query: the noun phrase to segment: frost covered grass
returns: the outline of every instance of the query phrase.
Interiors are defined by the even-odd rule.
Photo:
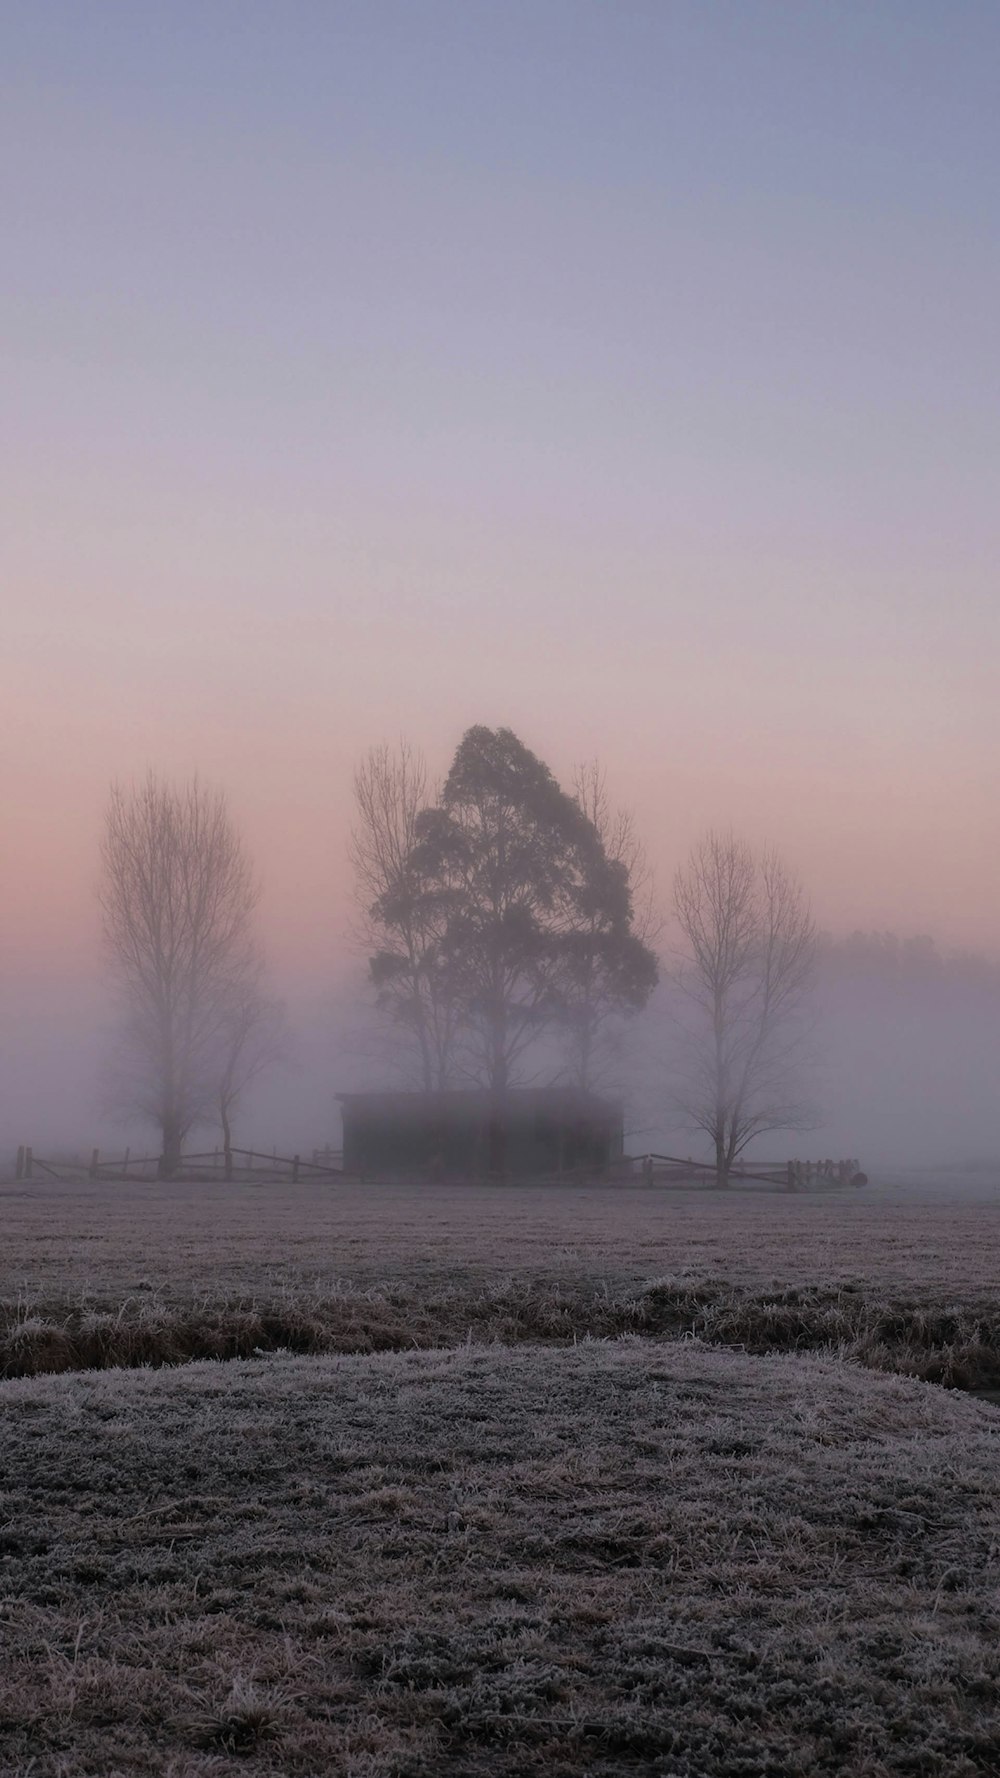
[[[1000,1390],[1000,1303],[941,1305],[849,1287],[751,1290],[722,1281],[661,1280],[634,1291],[615,1292],[595,1281],[531,1278],[423,1289],[339,1287],[328,1294],[291,1291],[259,1299],[207,1295],[185,1302],[153,1295],[128,1298],[115,1309],[103,1309],[87,1301],[38,1307],[26,1302],[0,1305],[0,1379],[98,1369],[172,1366],[202,1359],[244,1359],[265,1354],[362,1354],[464,1346],[572,1345],[581,1339],[638,1336],[667,1340],[695,1337],[708,1344],[756,1353],[824,1351],[873,1370],[893,1371],[962,1390]]]
[[[296,1359],[19,1380],[0,1388],[3,1586],[0,1769],[14,1778],[346,1773],[351,1778],[659,1773],[675,1778],[786,1778],[849,1773],[855,1778],[971,1778],[1000,1768],[1000,1418],[958,1395],[809,1355],[759,1358],[683,1343],[628,1339],[606,1344]]]
[[[795,1196],[758,1192],[696,1193],[611,1185],[546,1186],[299,1184],[62,1185],[35,1181],[0,1187],[0,1296],[11,1300],[22,1291],[43,1300],[87,1295],[117,1301],[150,1286],[168,1295],[223,1291],[229,1295],[329,1287],[339,1279],[405,1285],[489,1279],[512,1274],[600,1276],[619,1288],[660,1276],[721,1277],[749,1286],[855,1283],[938,1293],[994,1289],[1000,1232],[1000,1190],[984,1201],[963,1200],[950,1191],[879,1189]]]
[[[706,1342],[751,1351],[828,1350],[866,1365],[966,1388],[1000,1388],[1000,1309],[993,1258],[1000,1240],[1000,1204],[883,1191],[814,1197],[669,1193],[619,1187],[448,1187],[219,1185],[62,1187],[33,1184],[0,1192],[4,1237],[0,1275],[0,1377],[97,1367],[163,1365],[284,1350],[306,1354],[405,1350],[464,1344],[570,1343],[584,1337],[695,1335]]]

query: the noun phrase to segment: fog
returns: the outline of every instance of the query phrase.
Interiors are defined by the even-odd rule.
[[[1000,1295],[1000,696],[1000,351],[1000,3],[913,0],[788,5],[786,0],[26,0],[0,6],[3,268],[0,289],[0,1393],[1,1778],[313,1773],[728,1778],[737,1772],[947,1778],[1000,1771]]]
[[[949,957],[928,938],[907,941],[884,933],[823,939],[819,977],[811,1003],[811,1078],[820,1115],[815,1131],[762,1137],[749,1152],[769,1158],[857,1155],[869,1168],[961,1167],[1000,1160],[996,1123],[997,1057],[1000,1052],[1000,965],[969,952]],[[110,1114],[105,1079],[117,1016],[109,990],[97,981],[55,982],[24,978],[6,984],[0,1044],[0,1168],[8,1163],[20,1143],[30,1143],[39,1155],[58,1152],[156,1152],[153,1129]],[[242,1145],[289,1154],[340,1143],[338,1092],[415,1083],[405,1047],[374,1008],[360,957],[324,985],[291,978],[283,986],[290,1038],[287,1057],[259,1081],[238,1114],[236,1140]],[[652,1150],[708,1158],[704,1140],[670,1123],[669,1041],[673,988],[666,978],[649,1009],[621,1028],[617,1060],[607,1065],[603,1085],[626,1100],[626,1151],[639,1154]],[[540,1048],[523,1075],[530,1082],[558,1078],[559,1059]],[[206,1126],[192,1147],[215,1146],[219,1131]]]
[[[1000,955],[995,451],[996,19],[981,8],[959,33],[944,10],[574,6],[305,10],[292,31],[279,8],[204,22],[203,8],[109,9],[99,31],[81,7],[22,8],[11,26],[9,271],[0,295],[10,393],[0,417],[5,525],[0,940],[0,1144],[116,1148],[153,1134],[110,1118],[103,1084],[113,1021],[96,932],[97,847],[110,782],[157,774],[221,789],[264,887],[259,929],[273,990],[287,1005],[290,1056],[248,1094],[237,1121],[244,1141],[300,1151],[338,1139],[337,1091],[403,1078],[349,945],[351,773],[367,747],[407,734],[440,776],[470,724],[510,725],[566,785],[577,761],[601,757],[616,801],[633,809],[666,905],[673,872],[708,827],[774,846],[839,944],[857,927]],[[825,956],[814,1007],[816,1130],[760,1140],[772,1153],[855,1154],[876,1165],[992,1155],[996,994],[991,964],[893,970],[833,949]],[[689,1152],[697,1140],[671,1125],[667,980],[625,1037],[612,1086],[627,1098],[630,1144]],[[532,1078],[550,1079],[559,1061],[541,1049]]]

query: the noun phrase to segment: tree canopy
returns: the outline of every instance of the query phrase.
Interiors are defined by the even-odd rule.
[[[656,982],[656,958],[634,931],[629,872],[621,860],[609,857],[597,828],[577,799],[563,791],[547,766],[508,729],[475,726],[463,735],[437,803],[415,813],[411,846],[374,911],[387,937],[371,960],[376,984],[407,972],[408,986],[399,1003],[404,1017],[413,1005],[413,949],[404,936],[414,930],[433,937],[420,966],[431,973],[423,989],[446,1007],[455,1038],[453,1072],[502,1094],[515,1079],[526,1052],[545,1032],[565,1033],[584,1004],[590,1009],[597,993],[611,998],[622,1012],[643,1006]]]

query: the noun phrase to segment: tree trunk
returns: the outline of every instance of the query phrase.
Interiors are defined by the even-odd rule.
[[[504,1176],[507,1165],[507,1096],[505,1087],[494,1087],[491,1093],[491,1101],[489,1121],[487,1151],[487,1170],[490,1175]]]
[[[508,1072],[506,1042],[506,1014],[500,993],[495,991],[491,1025],[490,1090],[491,1101],[488,1140],[488,1170],[490,1174],[504,1175],[507,1164]]]
[[[224,1165],[224,1177],[228,1181],[232,1179],[233,1164],[231,1141],[231,1128],[226,1108],[224,1104],[220,1108],[220,1118],[223,1135]]]
[[[434,1062],[428,1034],[426,1013],[423,1005],[417,964],[411,961],[411,970],[414,986],[414,1020],[417,1036],[421,1065],[423,1088],[426,1093],[434,1090]]]
[[[162,1129],[162,1138],[163,1146],[157,1169],[157,1176],[161,1179],[174,1179],[180,1171],[182,1155],[182,1136],[179,1119],[173,1114],[169,1114],[163,1118]]]
[[[715,1095],[714,1133],[716,1156],[716,1182],[719,1187],[727,1188],[729,1184],[728,1097],[728,1074],[725,1049],[726,1011],[725,997],[717,988],[715,992],[713,1014],[715,1061],[714,1091]]]
[[[722,1136],[717,1136],[715,1141],[716,1155],[716,1177],[717,1187],[729,1188],[729,1172],[730,1162],[727,1144]]]

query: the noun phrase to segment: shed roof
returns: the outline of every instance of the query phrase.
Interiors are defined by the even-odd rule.
[[[476,1088],[435,1091],[409,1090],[382,1090],[338,1093],[334,1096],[348,1109],[403,1113],[420,1109],[446,1115],[450,1112],[459,1114],[478,1109],[488,1113],[496,1102],[489,1090]],[[621,1100],[583,1091],[571,1086],[546,1087],[516,1087],[507,1090],[503,1097],[504,1106],[511,1112],[547,1112],[564,1117],[592,1116],[618,1120],[624,1114]]]

